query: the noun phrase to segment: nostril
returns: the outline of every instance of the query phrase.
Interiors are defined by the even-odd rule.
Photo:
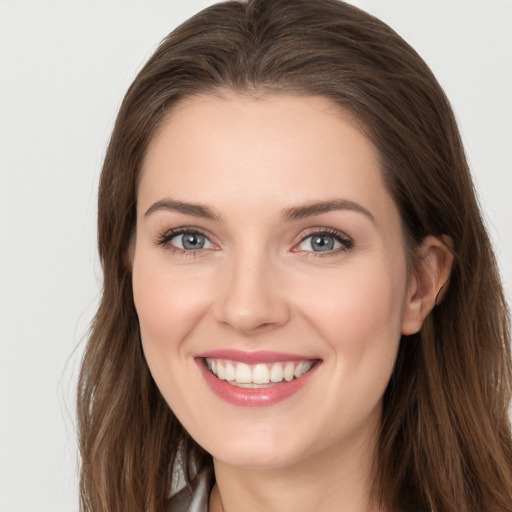
[[[261,323],[255,322],[251,322],[251,320],[246,318],[243,322],[239,317],[237,320],[223,320],[219,323],[224,326],[241,332],[247,333],[254,332],[260,333],[274,328],[280,323],[276,322],[265,322]]]
[[[224,282],[224,288],[220,288],[213,305],[213,314],[218,323],[229,326],[236,331],[248,335],[255,333],[262,333],[286,324],[289,318],[289,309],[287,297],[281,291],[278,293],[275,286],[266,286],[262,280],[253,276],[244,275]]]

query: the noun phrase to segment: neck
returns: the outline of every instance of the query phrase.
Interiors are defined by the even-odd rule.
[[[231,512],[243,510],[247,512],[285,512],[299,510],[321,512],[376,512],[378,507],[371,504],[370,495],[372,480],[372,468],[374,457],[375,442],[370,443],[363,436],[364,442],[351,442],[346,446],[330,447],[328,453],[316,454],[285,467],[273,468],[243,468],[230,465],[214,459],[216,483],[210,499],[210,512]]]

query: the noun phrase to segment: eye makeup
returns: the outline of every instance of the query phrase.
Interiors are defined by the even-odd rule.
[[[293,253],[300,253],[307,256],[320,257],[326,257],[350,250],[354,247],[354,243],[353,239],[341,231],[333,228],[323,227],[317,227],[306,230],[306,233],[301,235],[300,242],[294,245],[290,251]],[[210,240],[212,238],[199,228],[191,226],[169,229],[157,236],[154,243],[178,255],[192,256],[196,256],[209,250],[218,250],[221,248]]]

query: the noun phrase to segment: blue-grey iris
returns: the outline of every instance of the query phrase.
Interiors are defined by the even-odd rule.
[[[186,233],[182,235],[182,244],[185,249],[194,250],[203,248],[205,244],[205,236],[195,233]]]
[[[328,251],[333,249],[335,241],[333,237],[329,235],[314,235],[311,240],[311,244],[313,251]]]

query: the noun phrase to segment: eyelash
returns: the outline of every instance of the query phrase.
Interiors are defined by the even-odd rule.
[[[170,230],[157,237],[155,244],[163,247],[175,254],[188,257],[196,257],[202,254],[203,250],[200,249],[196,250],[190,250],[182,249],[171,244],[171,240],[177,236],[191,234],[196,235],[198,234],[203,236],[210,241],[209,237],[203,231],[198,228],[189,227],[191,228],[179,228]],[[209,242],[214,245],[213,242]]]
[[[312,228],[294,247],[291,252],[302,252],[307,257],[327,257],[342,252],[348,251],[354,247],[354,241],[342,232],[332,228]],[[196,257],[203,253],[205,249],[191,250],[182,249],[171,244],[171,240],[177,236],[191,234],[199,234],[203,236],[214,245],[206,234],[198,228],[179,228],[170,230],[157,237],[155,241],[156,245],[164,247],[172,252],[181,256]],[[301,251],[295,248],[311,237],[316,236],[332,236],[342,247],[333,250],[323,251]]]
[[[341,244],[341,247],[332,250],[324,251],[300,251],[292,248],[292,252],[303,252],[305,257],[328,257],[343,252],[351,250],[354,246],[354,241],[346,234],[338,230],[331,228],[312,228],[307,235],[303,236],[298,244],[294,245],[297,247],[309,238],[316,236],[332,236],[335,240]]]

